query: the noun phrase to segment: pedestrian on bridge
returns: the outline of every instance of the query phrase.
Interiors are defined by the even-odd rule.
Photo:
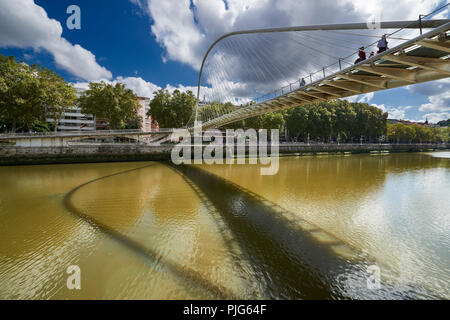
[[[364,47],[360,47],[359,49],[359,53],[358,54],[359,58],[355,61],[355,64],[359,64],[358,63],[363,61],[366,60],[366,54],[364,49],[365,49]]]
[[[384,34],[378,42],[377,46],[379,50],[378,50],[377,54],[381,53],[387,50],[388,48],[388,43],[386,38],[386,34]]]
[[[300,86],[302,87],[305,86],[306,83],[304,78],[301,78]]]

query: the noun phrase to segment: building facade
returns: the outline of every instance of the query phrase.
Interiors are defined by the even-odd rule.
[[[109,128],[109,121],[106,119],[97,118],[92,115],[82,113],[81,108],[74,106],[66,109],[61,118],[58,122],[57,127],[58,131],[81,131],[104,130]],[[151,117],[146,115],[150,108],[150,98],[143,97],[139,97],[140,108],[137,111],[138,116],[142,118],[141,131],[153,131],[159,128],[158,124],[153,122]],[[49,114],[45,120],[50,123],[54,123],[55,121]],[[77,97],[84,91],[81,89],[77,89]]]
[[[150,105],[151,99],[149,98],[144,97],[140,97],[139,100],[141,106],[138,110],[138,116],[140,116],[142,120],[142,124],[141,129],[146,132],[155,130],[159,127],[157,125],[153,123],[151,116],[147,116],[147,113],[150,109]]]
[[[91,131],[96,130],[96,120],[94,116],[82,113],[81,109],[76,106],[72,106],[67,108],[60,119],[57,124],[57,131]],[[48,115],[46,121],[50,123],[55,123],[56,121]],[[84,90],[80,89],[76,89],[77,91],[77,98]]]

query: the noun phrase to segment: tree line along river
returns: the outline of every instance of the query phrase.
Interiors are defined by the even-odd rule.
[[[176,166],[162,162],[136,162],[0,167],[0,299],[11,299],[305,299],[379,298],[384,299],[449,298],[450,270],[450,213],[450,152],[377,154],[289,157],[281,158],[279,173],[273,176],[261,176],[259,165],[222,165]],[[67,267],[77,264],[81,271],[81,290],[69,290],[67,286]],[[380,271],[380,287],[370,288],[367,283],[373,265]]]

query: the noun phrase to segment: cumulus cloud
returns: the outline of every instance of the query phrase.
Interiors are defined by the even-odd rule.
[[[440,113],[428,113],[424,115],[423,116],[421,120],[422,121],[428,120],[428,122],[432,123],[436,123],[442,120],[445,120],[450,119],[450,112],[444,112]]]
[[[369,103],[373,98],[375,94],[374,92],[370,92],[370,93],[360,95],[356,95],[344,98],[342,98],[342,100],[346,100],[350,102]]]
[[[411,92],[423,95],[427,97],[429,103],[422,104],[418,109],[423,112],[434,113],[450,112],[450,79],[446,79],[438,80],[430,83],[426,83],[408,86],[407,89]]]
[[[62,26],[58,21],[49,18],[45,10],[41,7],[35,4],[33,0],[0,0],[0,47],[32,48],[36,50],[44,49],[52,54],[57,65],[66,70],[75,76],[85,80],[97,80],[103,78],[110,79],[112,76],[111,72],[97,63],[95,55],[77,44],[74,45],[62,37]]]
[[[361,21],[371,21],[373,17],[388,20],[400,19],[402,20],[417,19],[419,13],[430,12],[439,4],[441,0],[376,0],[368,2],[364,0],[346,0],[335,2],[327,0],[306,1],[286,0],[271,1],[267,0],[172,0],[163,1],[152,0],[129,0],[148,13],[151,17],[153,33],[166,50],[169,58],[190,64],[198,69],[203,55],[209,45],[220,36],[231,31],[253,28],[261,28],[296,25],[327,24]]]
[[[450,118],[450,79],[444,79],[431,82],[408,86],[404,89],[398,89],[401,90],[407,90],[413,93],[425,96],[429,102],[416,106],[387,106],[383,104],[378,105],[373,103],[371,105],[375,106],[388,113],[390,118],[395,119],[401,119],[416,121],[423,121],[427,120],[432,123],[448,119]],[[345,99],[351,102],[363,102],[370,103],[375,94],[374,93],[362,95],[347,98]],[[408,110],[409,120],[406,115]]]
[[[406,113],[406,111],[413,108],[412,106],[401,106],[395,107],[391,106],[387,106],[384,104],[380,104],[380,105],[372,103],[371,105],[376,107],[380,109],[384,112],[388,112],[388,118],[391,119],[405,119]]]
[[[147,97],[152,98],[155,91],[161,89],[160,87],[139,77],[118,77],[113,80],[103,79],[99,79],[97,82],[102,81],[106,83],[114,85],[118,83],[123,83],[128,88],[134,91],[134,93],[141,97]],[[73,83],[74,87],[80,89],[84,89],[84,90],[89,88],[89,82],[77,82]]]

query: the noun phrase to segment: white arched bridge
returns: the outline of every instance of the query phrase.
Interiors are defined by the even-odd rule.
[[[258,98],[256,102],[226,113],[201,118],[201,107],[197,106],[195,113],[195,121],[202,121],[202,128],[218,128],[224,125],[248,118],[289,108],[302,106],[317,102],[342,98],[446,78],[450,76],[450,20],[429,20],[423,21],[381,22],[379,28],[420,29],[422,34],[385,51],[345,68],[342,67],[342,61],[338,60],[339,70],[328,75],[325,68],[322,69],[323,75],[320,79],[314,80],[310,75],[303,84],[301,79],[291,83],[275,92]],[[204,64],[208,54],[216,44],[225,38],[242,34],[315,30],[350,30],[368,28],[368,24],[346,24],[342,25],[331,25],[252,30],[231,33],[220,38],[211,46],[203,61]],[[200,96],[201,71],[198,90],[198,100]],[[426,33],[422,33],[422,28],[433,28]]]

